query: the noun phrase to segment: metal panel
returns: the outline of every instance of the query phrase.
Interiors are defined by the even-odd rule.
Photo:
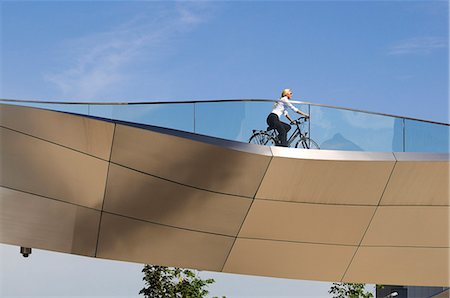
[[[373,152],[353,151],[331,150],[311,150],[295,148],[271,147],[271,150],[274,156],[279,157],[297,159],[319,160],[330,161],[394,161],[396,160],[393,153],[389,152]]]
[[[113,164],[111,164],[109,172],[104,206],[104,210],[111,212],[149,221],[173,226],[227,235],[236,236],[252,201],[252,199],[220,194],[189,187],[145,174]]]
[[[306,242],[336,244],[358,245],[362,238],[366,228],[374,212],[376,207],[362,206],[343,206],[316,204],[308,204],[287,202],[273,201],[255,200],[240,232],[239,237]]]
[[[355,282],[385,284],[396,284],[426,286],[450,286],[449,265],[449,257],[450,249],[446,248],[422,248],[400,247],[360,247],[353,260],[343,280],[345,282]]]
[[[388,180],[395,162],[393,154],[373,153],[357,153],[353,159],[349,152],[345,152],[314,150],[306,150],[282,148],[273,148],[274,156],[266,175],[257,194],[256,198],[301,202],[335,204],[377,205]]]
[[[154,127],[129,127],[124,123],[117,127],[113,152],[113,161],[124,166],[111,164],[105,206],[107,212],[103,213],[97,257],[136,262],[268,276],[340,281],[351,261],[345,281],[392,284],[449,285],[449,155],[398,154],[386,153],[352,152],[261,147]],[[82,206],[101,209],[108,168],[108,162],[81,152],[107,159],[114,125],[67,114],[20,107],[0,106],[1,124],[10,128],[0,128],[1,150],[0,204],[0,242],[93,256],[99,224],[99,212]],[[383,193],[382,204],[398,206],[379,206],[363,241],[363,245],[355,256],[356,247]],[[263,182],[244,224],[238,239],[228,236],[236,234],[263,177]],[[31,118],[24,122],[19,118]]]
[[[259,185],[270,160],[270,156],[253,154],[196,141],[141,129],[117,125],[114,142],[112,156],[113,162],[160,177],[203,189],[242,196],[253,197]]]
[[[79,116],[58,112],[21,106],[9,105],[0,104],[0,125],[15,130],[71,148],[103,159],[108,160],[110,156],[114,126],[113,123],[95,120],[87,117]]]
[[[432,207],[414,206],[389,206],[378,208],[369,228],[362,243],[363,245],[372,246],[376,245],[381,246],[411,246],[434,247],[449,247],[450,239],[449,222],[450,208],[433,206]]]
[[[110,259],[169,266],[207,270],[220,271],[234,241],[234,237],[223,236],[168,227],[114,215],[104,213],[102,217],[98,248],[97,253],[97,257]]]
[[[440,293],[432,297],[433,298],[449,298],[450,296],[450,289],[448,288],[444,290],[443,288],[443,292]]]
[[[0,242],[21,246],[44,249],[89,256],[94,256],[100,216],[100,211],[61,202],[0,187]]]
[[[420,162],[424,161],[427,162],[438,161],[442,162],[444,161],[449,162],[450,160],[450,153],[428,153],[408,152],[395,152],[393,153],[397,161],[415,161]]]
[[[450,161],[403,161],[399,160],[396,165],[391,178],[381,201],[380,205],[437,205],[450,206]]]
[[[357,247],[349,246],[343,246],[325,245],[259,240],[242,239],[238,238],[225,265],[223,272],[279,277],[285,278],[306,279],[328,281],[335,281],[340,280],[346,269]]]
[[[0,128],[0,139],[2,140],[0,158],[2,174],[0,180],[2,186],[38,195],[65,201],[92,208],[101,209],[105,186],[108,162],[41,140],[8,129]]]

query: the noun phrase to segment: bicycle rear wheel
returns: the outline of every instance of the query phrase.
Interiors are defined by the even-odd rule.
[[[250,143],[261,145],[274,146],[276,145],[276,142],[274,138],[268,134],[264,132],[257,132],[253,134],[249,140],[249,144]]]
[[[319,145],[313,140],[307,137],[308,138],[303,138],[296,143],[295,148],[312,149],[320,149]]]

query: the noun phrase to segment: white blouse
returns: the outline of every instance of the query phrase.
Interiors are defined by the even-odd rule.
[[[300,110],[293,106],[292,104],[286,96],[281,98],[274,104],[272,111],[272,113],[274,113],[278,115],[279,118],[283,113],[285,116],[289,114],[288,113],[286,107],[286,106],[293,110],[294,112],[298,112]]]

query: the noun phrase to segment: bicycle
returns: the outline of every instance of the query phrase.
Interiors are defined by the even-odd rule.
[[[287,142],[289,147],[295,142],[295,148],[313,149],[320,149],[319,145],[315,141],[308,137],[308,132],[302,132],[301,127],[308,121],[307,117],[303,116],[293,121],[293,124],[296,125],[296,128],[288,139]],[[249,142],[250,143],[261,145],[275,146],[280,143],[277,132],[276,132],[275,128],[269,127],[265,130],[253,130],[252,136],[250,137]]]

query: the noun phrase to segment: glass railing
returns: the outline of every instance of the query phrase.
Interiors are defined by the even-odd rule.
[[[402,118],[381,115],[319,106],[311,106],[311,119],[311,137],[319,144],[322,149],[339,150],[364,151],[375,151],[394,152],[403,151],[403,144],[404,132],[403,127],[404,123]]]
[[[194,103],[166,103],[164,104],[133,104],[111,105],[90,105],[89,110],[89,115],[111,119],[163,127],[186,131],[190,132],[194,132]]]
[[[450,152],[449,147],[450,138],[448,125],[439,125],[432,123],[408,119],[404,119],[404,123],[405,137],[404,152]]]
[[[0,100],[0,103],[22,105],[59,111],[95,116],[110,119],[152,125],[169,128],[236,141],[247,142],[251,136],[253,130],[263,130],[267,128],[266,119],[275,101],[267,100],[229,100],[141,103],[59,103],[28,101],[22,101]],[[449,145],[450,126],[447,124],[395,116],[301,102],[291,101],[301,110],[311,115],[311,119],[304,127],[310,137],[318,143],[321,149],[338,150],[388,152],[450,152]],[[290,115],[294,118],[296,114],[291,111]]]

